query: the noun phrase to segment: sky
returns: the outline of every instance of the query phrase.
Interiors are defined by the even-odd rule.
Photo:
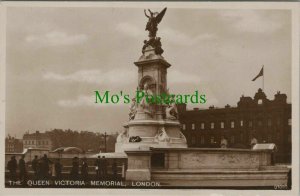
[[[6,82],[6,133],[20,138],[27,131],[47,131],[55,128],[114,133],[123,130],[123,124],[127,122],[130,104],[95,104],[95,90],[102,92],[108,90],[113,93],[125,92],[132,95],[137,87],[137,67],[133,64],[140,58],[143,42],[149,33],[144,30],[147,20],[141,8],[79,8],[11,7],[7,9]],[[223,107],[227,104],[235,107],[241,95],[253,97],[258,88],[262,88],[262,76],[254,82],[250,81],[259,73],[260,69],[264,65],[265,92],[268,98],[272,100],[277,91],[287,94],[289,103],[291,99],[291,14],[289,10],[227,10],[189,9],[168,8],[163,20],[158,26],[157,36],[161,37],[164,58],[172,65],[168,70],[168,87],[171,93],[190,94],[197,90],[207,98],[207,104],[192,104],[187,108],[207,108],[212,105],[216,107]]]

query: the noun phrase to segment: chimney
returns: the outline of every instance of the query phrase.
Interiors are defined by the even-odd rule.
[[[185,112],[186,112],[186,106],[188,105],[184,104],[176,104],[177,108],[179,114],[181,114]]]

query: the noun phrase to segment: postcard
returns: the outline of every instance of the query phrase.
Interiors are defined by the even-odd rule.
[[[299,167],[299,3],[235,2],[1,2],[1,140],[3,152],[1,159],[2,177],[0,182],[4,195],[34,193],[51,195],[70,194],[152,194],[243,195],[298,195]]]

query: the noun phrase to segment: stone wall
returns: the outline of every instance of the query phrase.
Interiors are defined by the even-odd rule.
[[[126,173],[126,180],[138,181],[143,180],[148,180],[160,182],[165,187],[183,186],[190,187],[273,187],[277,185],[287,185],[289,169],[285,166],[275,166],[271,165],[272,151],[268,150],[229,149],[195,148],[151,148],[148,150],[125,151],[128,157],[128,169]],[[153,164],[155,154],[159,154],[163,161],[157,160],[160,164]]]
[[[192,149],[188,148],[190,149],[165,150],[154,149],[153,153],[158,152],[164,152],[165,156],[165,169],[210,169],[208,168],[217,169],[235,168],[238,169],[244,168],[251,169],[257,169],[261,166],[270,165],[271,153],[267,151],[240,150],[238,149]]]

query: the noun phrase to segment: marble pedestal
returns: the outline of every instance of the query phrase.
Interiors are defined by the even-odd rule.
[[[151,179],[151,163],[150,165],[151,157],[151,151],[146,149],[145,150],[141,149],[143,150],[135,150],[125,151],[128,157],[128,168],[126,172],[126,180],[131,181],[150,181]]]
[[[148,119],[150,120],[134,120],[130,121],[126,126],[125,124],[125,129],[127,129],[124,134],[119,135],[115,146],[116,152],[123,152],[129,149],[138,149],[146,147],[151,148],[149,147],[162,148],[187,148],[186,139],[182,133],[180,129],[180,124],[178,121],[166,120],[154,120]],[[140,136],[141,140],[140,142],[130,142],[130,137]]]

